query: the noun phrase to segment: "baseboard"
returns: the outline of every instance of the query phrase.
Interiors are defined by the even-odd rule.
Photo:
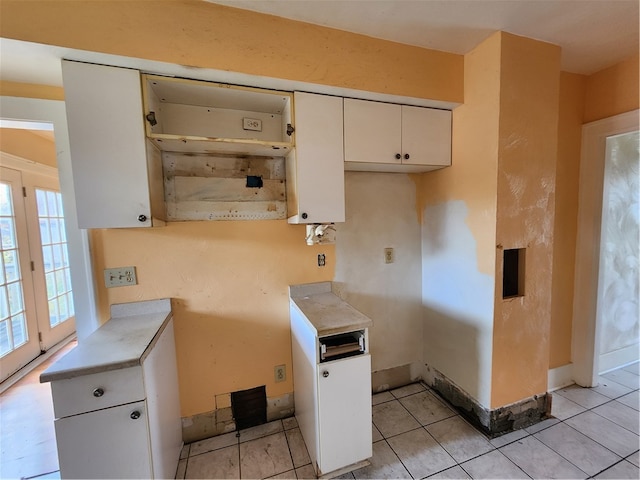
[[[186,417],[182,417],[182,432],[183,440],[185,444],[228,433],[236,430],[236,425],[234,420],[230,403],[226,401],[226,397],[230,394],[216,396],[216,401],[219,408],[206,412]],[[293,392],[279,397],[267,397],[267,422],[290,417],[294,415],[294,401]]]
[[[0,394],[5,392],[9,388],[26,376],[31,372],[72,341],[76,339],[75,331],[74,333],[65,338],[61,341],[47,350],[44,354],[41,354],[33,360],[16,372],[0,383]]]
[[[548,384],[547,391],[551,392],[575,383],[573,379],[573,364],[571,363],[566,365],[565,365],[548,370]]]
[[[420,363],[412,363],[373,372],[372,373],[372,392],[376,393],[404,386],[422,380]]]
[[[551,396],[547,393],[533,396],[493,410],[485,408],[474,398],[441,373],[429,365],[425,365],[425,382],[437,393],[450,404],[465,418],[490,437],[496,437],[512,431],[528,427],[549,417],[551,409]]]
[[[602,374],[630,364],[640,360],[640,349],[639,351],[640,344],[634,344],[605,354],[601,354],[599,358],[599,374]]]

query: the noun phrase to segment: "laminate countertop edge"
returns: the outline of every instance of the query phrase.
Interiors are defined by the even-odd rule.
[[[40,375],[40,383],[56,381],[142,365],[145,359],[172,318],[170,298],[145,302],[135,302],[131,304],[131,315],[127,315],[127,304],[113,305],[111,318],[69,352],[53,364]]]

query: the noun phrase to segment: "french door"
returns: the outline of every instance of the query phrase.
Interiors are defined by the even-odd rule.
[[[2,255],[0,259],[0,381],[5,379],[45,351],[75,331],[75,320],[62,204],[57,177],[0,167],[0,222]]]

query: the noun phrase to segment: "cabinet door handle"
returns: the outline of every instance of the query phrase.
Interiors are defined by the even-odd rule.
[[[306,213],[302,213],[301,216],[303,219],[307,219],[308,218],[308,214]]]
[[[140,418],[141,414],[140,411],[134,410],[136,411],[131,412],[130,417],[131,419],[135,420],[139,418]]]
[[[401,159],[402,157],[400,153],[396,153],[395,158],[397,159]]]
[[[411,156],[407,153],[403,156],[405,157],[403,158],[408,160],[410,157]]]
[[[93,396],[96,397],[102,397],[104,394],[104,389],[102,388],[96,388],[93,392]]]
[[[138,216],[138,221],[143,223],[147,221],[147,216],[143,214],[142,214]]]
[[[325,370],[322,374],[324,378],[327,378],[329,376],[329,372]]]

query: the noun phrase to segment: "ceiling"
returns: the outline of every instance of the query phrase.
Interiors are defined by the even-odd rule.
[[[219,4],[251,10],[416,46],[460,54],[467,53],[494,32],[500,30],[562,46],[562,69],[571,73],[591,74],[638,53],[639,39],[640,0],[243,0],[206,0]]]

